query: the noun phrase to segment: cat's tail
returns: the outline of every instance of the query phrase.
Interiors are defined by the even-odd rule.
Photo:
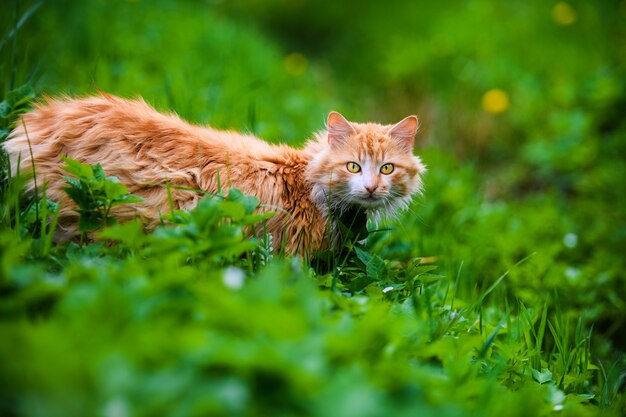
[[[9,167],[11,176],[15,176],[19,173],[30,176],[33,172],[33,161],[44,158],[48,155],[53,155],[55,152],[50,141],[45,141],[46,137],[51,135],[54,123],[42,116],[39,105],[35,109],[21,116],[17,125],[7,138],[1,145],[9,158]],[[31,191],[34,187],[34,181],[29,181],[26,191]]]

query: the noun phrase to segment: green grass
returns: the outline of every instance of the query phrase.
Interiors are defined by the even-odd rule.
[[[12,1],[0,20],[0,141],[37,96],[97,93],[97,89],[124,96],[141,95],[163,111],[175,111],[190,121],[255,133],[268,140],[298,145],[322,126],[327,111],[337,108],[353,119],[392,122],[417,111],[424,126],[416,148],[430,169],[425,178],[425,192],[399,220],[385,225],[326,272],[302,260],[271,253],[267,235],[248,240],[244,228],[264,220],[252,215],[257,200],[238,194],[207,196],[192,213],[171,211],[153,234],[145,234],[138,223],[111,224],[106,208],[131,198],[98,168],[70,164],[69,194],[81,205],[84,230],[97,230],[99,241],[52,244],[58,206],[38,190],[39,198],[21,194],[24,179],[8,177],[7,158],[0,161],[0,409],[3,416],[47,416],[250,415],[381,416],[622,415],[626,411],[625,262],[622,251],[626,243],[624,142],[625,58],[620,47],[626,20],[623,4],[611,0],[597,6],[580,3],[498,5],[487,1],[458,1],[449,6],[408,3],[247,2],[60,0],[43,2]],[[496,88],[508,95],[507,111],[495,115],[481,105],[485,92]],[[563,7],[576,15],[573,24],[559,24]]]

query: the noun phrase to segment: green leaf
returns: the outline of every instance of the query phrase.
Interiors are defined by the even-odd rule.
[[[241,204],[244,208],[246,214],[251,214],[257,209],[259,205],[259,201],[256,197],[244,194],[236,188],[231,188],[226,200],[234,202]]]
[[[2,101],[1,103],[0,101],[0,118],[5,118],[9,115],[11,111],[11,107],[9,105],[6,101]]]
[[[16,88],[10,91],[7,95],[5,101],[11,106],[9,107],[15,108],[26,104],[35,98],[35,93],[31,85],[27,83]]]
[[[382,277],[386,269],[386,265],[383,259],[377,255],[369,253],[358,247],[354,247],[358,258],[366,265],[366,269],[368,276],[378,279],[378,278]]]
[[[107,199],[111,200],[115,200],[127,193],[127,188],[122,184],[118,182],[114,182],[107,179],[104,183],[103,192],[104,190],[104,195]],[[94,174],[97,175],[99,174]]]
[[[243,205],[237,202],[225,201],[219,203],[221,214],[225,217],[229,217],[235,221],[239,220],[245,216],[246,211]]]
[[[79,221],[79,230],[82,232],[86,232],[94,230],[102,226],[103,221],[102,216],[96,213],[92,212],[84,212],[80,212],[81,215]]]
[[[82,189],[82,185],[80,181],[81,180],[75,179],[77,178],[66,176],[61,177],[69,184],[71,185],[71,187],[78,189]]]
[[[268,212],[266,213],[252,214],[244,216],[244,217],[240,219],[240,223],[243,225],[251,225],[268,219],[276,215],[276,213],[274,212]]]
[[[552,381],[552,374],[549,369],[543,367],[541,371],[535,370],[537,369],[532,368],[531,370],[533,377],[539,384],[543,384]]]
[[[86,179],[93,179],[93,173],[92,169],[89,165],[83,164],[78,161],[65,156],[61,156],[61,159],[67,164],[62,168],[70,174],[72,174],[79,178]]]
[[[370,253],[356,246],[355,251],[356,253],[358,258],[363,264],[367,265],[370,260],[371,260],[372,256]]]
[[[437,265],[420,265],[413,269],[413,273],[415,274],[415,277],[425,274],[436,269],[437,269]]]
[[[125,204],[136,203],[141,203],[144,201],[141,197],[129,194],[127,194],[116,198],[112,203],[111,206],[113,207]]]
[[[368,274],[369,275],[375,278],[381,278],[384,274],[386,267],[384,260],[380,256],[374,255],[368,264],[366,269]]]
[[[102,167],[99,163],[96,163],[96,164],[92,166],[93,178],[98,181],[105,181],[106,177],[105,173]]]
[[[69,187],[65,187],[64,190],[67,195],[78,205],[76,206],[82,207],[88,204],[87,196],[82,189],[78,188]]]

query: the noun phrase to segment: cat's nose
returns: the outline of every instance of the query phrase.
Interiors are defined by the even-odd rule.
[[[376,189],[377,189],[377,186],[375,185],[368,185],[370,186],[365,186],[365,189],[371,194],[373,194]]]

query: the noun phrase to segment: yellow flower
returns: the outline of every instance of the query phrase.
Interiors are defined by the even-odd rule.
[[[284,64],[286,72],[292,75],[299,75],[303,74],[306,70],[308,66],[308,61],[306,57],[302,54],[297,52],[293,52],[285,57]]]
[[[510,104],[508,96],[506,92],[500,89],[491,89],[484,94],[482,98],[482,106],[484,110],[490,113],[496,114],[501,113],[507,110]]]
[[[566,2],[558,2],[554,7],[552,11],[553,18],[557,24],[562,25],[571,25],[577,20],[577,16],[576,12],[572,6]]]

